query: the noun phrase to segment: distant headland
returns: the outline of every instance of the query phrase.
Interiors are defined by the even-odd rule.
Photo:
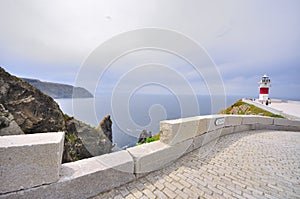
[[[84,88],[80,87],[75,87],[71,85],[64,84],[51,82],[44,82],[37,79],[23,78],[21,78],[25,81],[29,83],[34,86],[40,90],[44,93],[52,97],[53,98],[92,98],[93,96],[89,91]]]

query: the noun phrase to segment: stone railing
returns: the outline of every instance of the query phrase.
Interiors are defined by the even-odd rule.
[[[171,163],[183,155],[200,147],[217,140],[218,137],[238,132],[262,129],[300,131],[300,121],[296,121],[274,118],[255,116],[219,115],[210,115],[164,121],[160,122],[161,134],[161,139],[158,141],[133,147],[126,150],[116,152],[82,160],[70,163],[61,164],[63,145],[64,133],[55,133],[9,136],[4,136],[0,137],[0,170],[1,174],[0,189],[0,198],[87,198],[134,180],[139,177],[156,170],[162,168]]]

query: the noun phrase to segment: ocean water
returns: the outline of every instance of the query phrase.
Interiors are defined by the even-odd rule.
[[[136,145],[140,133],[144,129],[151,131],[153,135],[159,132],[159,123],[160,121],[193,116],[215,114],[243,97],[239,96],[214,97],[206,96],[179,96],[181,97],[170,95],[136,95],[129,98],[125,96],[114,99],[111,95],[99,94],[93,98],[65,99],[55,99],[58,103],[63,112],[96,127],[106,114],[110,114],[113,124],[112,128],[113,132],[113,141],[116,145],[115,150]]]

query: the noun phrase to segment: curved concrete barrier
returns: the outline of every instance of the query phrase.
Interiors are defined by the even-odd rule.
[[[65,164],[60,165],[63,142],[63,133],[57,133],[25,135],[19,136],[42,136],[44,141],[40,143],[34,140],[16,136],[6,136],[0,137],[1,171],[0,198],[33,198],[37,197],[42,198],[87,198],[134,180],[136,178],[166,166],[185,154],[209,143],[222,136],[238,132],[261,129],[300,131],[300,121],[249,115],[210,115],[206,116],[201,116],[164,121],[160,122],[161,134],[161,140],[156,142],[133,147],[126,150]],[[36,174],[34,170],[29,169],[27,173],[19,172],[15,166],[23,163],[22,153],[32,154],[28,159],[28,164],[39,161],[43,165],[53,165],[43,167]],[[41,159],[36,159],[40,153],[44,157],[49,157],[54,154],[55,158]],[[12,162],[9,158],[18,150],[20,154],[16,156]],[[7,139],[11,142],[19,142],[19,144],[9,147]],[[16,170],[16,174],[9,174],[7,167]],[[20,140],[26,140],[26,148]],[[2,178],[3,172],[6,176]],[[14,183],[9,179],[14,179]]]
[[[47,133],[24,135],[0,136],[0,171],[1,175],[0,182],[0,193],[2,194],[23,189],[27,189],[33,187],[55,182],[59,180],[59,173],[61,165],[64,139],[64,132],[59,132],[57,133]]]

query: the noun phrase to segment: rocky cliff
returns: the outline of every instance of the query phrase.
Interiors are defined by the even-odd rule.
[[[2,135],[13,134],[21,134],[23,131],[25,134],[34,133],[41,133],[62,131],[66,131],[63,162],[67,162],[94,156],[110,152],[112,144],[109,138],[106,137],[102,129],[97,130],[97,129],[64,114],[60,109],[57,103],[49,96],[43,93],[38,89],[27,82],[8,73],[4,69],[0,67],[0,132]],[[18,132],[11,129],[17,129],[19,127]]]
[[[74,87],[70,85],[57,83],[49,82],[44,82],[36,79],[22,78],[22,79],[26,81],[40,90],[44,93],[54,98],[90,98],[94,96],[90,93],[90,92],[83,88],[79,87]]]
[[[0,136],[9,135],[15,135],[24,134],[24,133],[17,123],[15,122],[14,117],[8,110],[7,111],[1,103],[0,105]]]
[[[110,118],[110,115],[106,115],[108,116],[105,116],[103,120],[100,123],[97,129],[100,130],[102,130],[105,136],[112,142],[112,122]]]

